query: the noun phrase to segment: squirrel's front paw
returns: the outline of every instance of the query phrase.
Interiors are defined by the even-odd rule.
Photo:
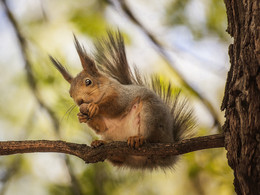
[[[86,122],[90,119],[88,115],[82,113],[78,113],[77,115],[80,123],[88,123]]]
[[[128,146],[130,146],[132,148],[138,148],[144,144],[145,140],[143,136],[139,135],[137,136],[132,136],[128,138],[127,142]]]
[[[88,116],[89,118],[90,119],[97,115],[99,111],[99,106],[97,104],[93,103],[89,103],[89,104],[84,103],[80,105],[80,112]]]

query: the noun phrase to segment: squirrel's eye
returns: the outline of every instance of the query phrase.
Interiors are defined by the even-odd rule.
[[[89,79],[86,79],[85,82],[86,86],[88,86],[93,82]]]

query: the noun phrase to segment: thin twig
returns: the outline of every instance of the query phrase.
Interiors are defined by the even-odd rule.
[[[6,3],[6,0],[2,0],[4,10],[10,22],[10,23],[13,27],[15,33],[18,40],[17,42],[20,49],[21,54],[23,59],[26,72],[27,79],[31,90],[35,97],[38,104],[44,109],[45,109],[48,114],[49,114],[52,121],[52,123],[54,126],[55,131],[57,132],[59,128],[59,121],[52,110],[46,105],[40,96],[38,92],[38,89],[36,83],[37,83],[32,71],[32,64],[30,63],[28,54],[26,50],[27,50],[27,42],[23,35],[22,34],[18,25],[12,13]]]
[[[126,0],[118,0],[117,3],[118,3],[125,14],[133,23],[141,29],[151,42],[155,48],[159,53],[161,56],[165,61],[170,69],[171,70],[172,70],[174,74],[178,75],[178,77],[185,88],[194,94],[205,106],[212,116],[214,120],[214,126],[216,126],[220,132],[222,132],[222,128],[218,118],[219,118],[214,108],[210,102],[197,90],[190,85],[184,78],[182,74],[175,68],[176,66],[169,55],[167,54],[166,50],[159,40],[137,19],[125,1]],[[108,3],[116,8],[116,6],[113,2],[113,0],[107,0]]]
[[[27,42],[20,30],[18,23],[17,23],[15,18],[9,8],[6,2],[6,0],[2,0],[5,13],[10,22],[10,23],[13,27],[15,33],[18,40],[18,44],[24,62],[26,73],[27,78],[29,85],[30,88],[37,102],[40,106],[41,107],[46,110],[47,114],[49,115],[55,131],[60,138],[60,131],[59,133],[60,125],[59,121],[56,116],[54,111],[48,106],[45,103],[42,98],[39,94],[36,80],[34,75],[32,71],[32,65],[29,60],[29,56],[26,50],[27,50]],[[72,186],[73,194],[77,195],[81,195],[82,194],[80,186],[73,171],[70,167],[71,166],[69,161],[65,159],[69,174],[72,179]]]
[[[63,141],[51,141],[47,140],[27,141],[4,141],[0,142],[0,155],[8,155],[22,153],[47,152],[55,152],[68,154],[76,156],[82,159],[87,163],[94,163],[102,161],[116,154],[125,154],[141,156],[150,155],[178,155],[204,149],[224,147],[224,135],[222,134],[213,135],[200,137],[183,140],[177,143],[147,143],[141,147],[137,149],[133,149],[129,148],[126,142],[113,142],[100,146],[96,148],[91,147],[85,144],[81,144],[71,143]]]

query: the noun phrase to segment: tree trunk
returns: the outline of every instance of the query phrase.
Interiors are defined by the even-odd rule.
[[[224,97],[221,109],[226,111],[225,112],[226,121],[223,128],[225,136],[225,144],[229,166],[234,170],[234,186],[237,194],[256,195],[260,193],[260,135],[259,131],[260,127],[260,25],[260,4],[259,0],[224,0],[227,8],[228,24],[228,32],[234,39],[234,43],[230,45],[229,52],[231,67],[228,75]]]

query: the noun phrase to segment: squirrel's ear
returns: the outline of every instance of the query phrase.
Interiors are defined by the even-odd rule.
[[[80,44],[77,39],[75,35],[74,36],[74,41],[77,52],[80,58],[83,69],[89,74],[93,76],[97,76],[99,73],[94,61],[91,57],[89,57],[85,49]]]
[[[62,66],[60,62],[56,60],[51,56],[49,56],[50,59],[58,71],[61,73],[65,80],[69,82],[70,83],[72,82],[73,78],[66,70],[64,67],[65,66]]]

